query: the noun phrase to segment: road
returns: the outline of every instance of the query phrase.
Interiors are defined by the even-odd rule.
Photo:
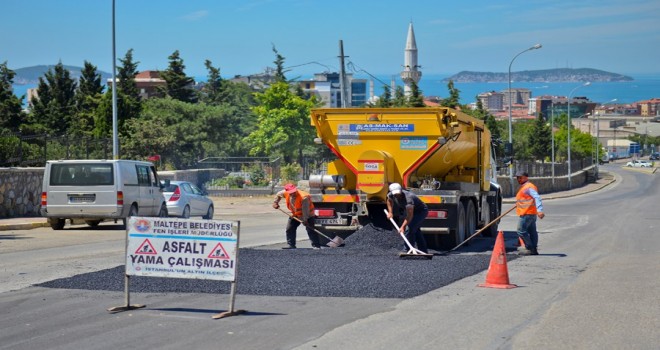
[[[57,289],[29,286],[35,283],[123,265],[124,232],[113,227],[102,230],[67,230],[56,233],[48,229],[3,233],[0,239],[0,280],[0,349],[72,349],[148,348],[177,349],[187,347],[198,349],[402,349],[425,348],[468,349],[567,349],[657,349],[660,339],[660,240],[656,238],[660,223],[660,193],[656,174],[605,165],[602,169],[614,173],[618,181],[600,191],[572,198],[545,200],[546,218],[538,223],[540,234],[539,256],[522,257],[508,263],[510,281],[520,287],[507,290],[479,288],[485,277],[485,271],[416,297],[408,299],[280,297],[237,295],[236,307],[248,310],[248,314],[215,321],[209,317],[227,307],[228,295],[160,293],[146,293],[133,296],[135,302],[148,304],[146,309],[109,315],[104,309],[123,304],[123,292]],[[256,205],[248,218],[234,209],[242,205],[228,204],[216,212],[216,218],[241,221],[242,247],[283,242],[284,215]],[[499,227],[506,231],[515,231],[516,217],[506,216]]]

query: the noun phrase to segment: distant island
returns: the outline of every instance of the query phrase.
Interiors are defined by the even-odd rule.
[[[16,85],[27,85],[29,84],[34,85],[38,84],[39,77],[44,77],[46,72],[47,72],[51,69],[54,69],[55,65],[39,65],[17,69],[13,70],[16,74],[12,82]],[[76,80],[80,79],[82,67],[64,65],[64,68],[70,71],[71,77]],[[113,74],[97,70],[97,73],[101,74],[103,82],[112,77]]]
[[[511,80],[518,82],[610,82],[633,81],[632,77],[600,70],[588,68],[570,69],[572,68],[557,68],[559,69],[536,70],[511,72]],[[508,78],[508,73],[481,72],[469,71],[463,71],[442,80],[446,82],[450,80],[456,83],[475,83],[498,82],[507,82]]]

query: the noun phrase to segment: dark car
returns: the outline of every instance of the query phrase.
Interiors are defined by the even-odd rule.
[[[656,153],[658,152],[651,154],[652,155],[648,158],[651,160],[660,160],[660,153]]]

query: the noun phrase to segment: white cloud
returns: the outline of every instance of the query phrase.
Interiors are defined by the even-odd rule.
[[[196,11],[185,15],[181,18],[187,21],[197,21],[207,17],[209,12],[206,10],[199,10],[201,11]]]

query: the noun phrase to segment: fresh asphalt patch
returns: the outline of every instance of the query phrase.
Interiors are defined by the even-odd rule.
[[[302,248],[288,250],[241,248],[238,257],[236,286],[238,294],[249,295],[323,297],[378,298],[408,298],[417,296],[480,272],[488,268],[491,256],[489,251],[465,253],[458,252],[446,255],[437,254],[430,260],[422,258],[401,258],[396,254],[403,249],[402,239],[388,231],[368,226],[347,238],[345,247],[316,249]],[[131,276],[130,281],[130,291],[134,293],[201,293],[230,294],[230,283],[223,281],[191,279]],[[124,291],[124,265],[113,268],[50,281],[37,286],[50,288],[114,291]],[[506,259],[511,260],[517,256],[508,254]]]

